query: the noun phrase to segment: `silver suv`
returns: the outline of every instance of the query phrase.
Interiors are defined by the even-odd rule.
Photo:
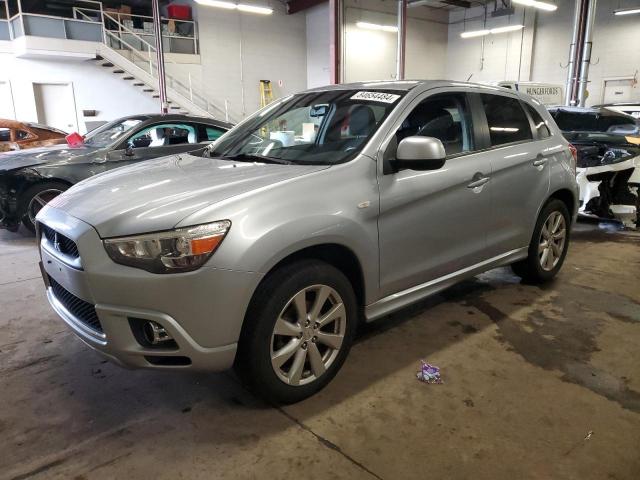
[[[123,366],[163,369],[222,370],[234,366],[247,385],[274,402],[295,402],[315,393],[330,381],[346,359],[358,323],[373,321],[465,278],[510,263],[515,273],[531,283],[550,280],[562,266],[578,204],[574,155],[550,116],[535,99],[502,88],[442,81],[404,81],[351,84],[314,89],[275,101],[222,136],[201,155],[179,154],[108,172],[82,182],[56,198],[37,215],[43,275],[52,307],[84,342]]]

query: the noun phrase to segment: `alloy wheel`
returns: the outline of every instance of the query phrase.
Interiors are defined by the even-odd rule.
[[[326,285],[312,285],[301,290],[288,301],[278,317],[272,334],[270,351],[272,367],[280,380],[294,386],[311,383],[323,375],[336,359],[342,346],[347,326],[346,310],[342,298],[334,289]]]
[[[554,211],[549,215],[542,228],[540,235],[538,250],[538,255],[541,268],[546,271],[550,271],[554,269],[560,260],[564,249],[566,238],[566,224],[564,216],[558,211]]]
[[[30,222],[35,225],[35,218],[38,212],[48,203],[54,198],[63,193],[62,190],[52,188],[52,189],[43,190],[35,195],[30,201],[28,205],[27,212]]]

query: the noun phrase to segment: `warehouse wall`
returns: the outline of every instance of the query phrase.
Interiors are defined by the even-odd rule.
[[[349,82],[377,79],[393,79],[396,75],[397,34],[392,32],[368,30],[357,27],[355,23],[359,21],[383,25],[397,25],[397,2],[377,0],[348,0],[345,4],[345,80]],[[446,12],[417,7],[408,9],[405,77],[410,78],[432,79],[445,77],[446,69],[446,50],[448,31]]]
[[[238,119],[255,111],[259,106],[259,79],[271,80],[275,97],[280,97],[306,88],[307,80],[306,18],[304,12],[287,16],[283,4],[274,2],[269,5],[274,9],[273,15],[259,15],[202,6],[196,8],[200,39],[203,83],[209,97],[220,104],[227,100],[233,116]]]
[[[446,76],[455,80],[466,80],[470,75],[472,81],[527,80],[564,85],[567,73],[566,67],[572,32],[574,2],[559,2],[557,12],[539,12],[533,9],[518,8],[512,17],[488,18],[487,28],[525,22],[525,31],[485,37],[484,63],[482,52],[482,38],[463,39],[459,36],[462,31],[482,29],[484,9],[478,7],[465,12],[453,12],[450,18],[451,22],[448,39]],[[589,96],[587,105],[602,102],[604,79],[638,77],[640,68],[640,49],[634,46],[640,45],[640,29],[637,16],[614,16],[613,11],[618,2],[598,2],[593,44],[592,64],[589,76]],[[640,90],[637,83],[632,93],[636,99],[640,99]],[[472,20],[462,21],[464,17]]]
[[[22,121],[38,121],[33,87],[33,83],[68,83],[72,84],[75,101],[76,116],[80,133],[86,133],[85,121],[109,121],[122,116],[139,113],[155,112],[159,110],[158,102],[134,88],[130,84],[100,68],[90,61],[53,61],[15,58],[11,53],[0,53],[0,64],[2,68],[0,79],[10,81],[16,117]],[[97,110],[97,116],[85,118],[81,115],[83,110]]]
[[[394,79],[396,72],[396,56],[397,34],[392,32],[367,30],[356,27],[356,22],[361,21],[383,25],[397,25],[397,2],[378,0],[348,0],[345,4],[345,34],[344,57],[345,82],[363,81],[375,79]],[[446,70],[446,49],[448,30],[447,23],[448,17],[445,11],[430,11],[424,8],[409,8],[406,60],[406,78],[444,78]],[[327,2],[307,10],[307,84],[311,87],[327,84],[330,80],[329,63],[329,7]]]
[[[329,49],[330,45],[329,24],[329,2],[325,2],[306,10],[306,44],[307,66],[307,87],[310,88],[326,85],[330,83],[330,54]]]

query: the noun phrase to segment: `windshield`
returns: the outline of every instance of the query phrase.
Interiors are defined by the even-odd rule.
[[[118,140],[122,138],[123,135],[134,127],[142,122],[145,119],[141,117],[132,117],[124,120],[120,120],[106,124],[87,134],[84,141],[84,144],[90,146],[100,148],[106,147]]]
[[[263,109],[211,145],[210,155],[242,161],[327,165],[342,163],[353,158],[359,153],[400,99],[405,92],[387,92],[378,90],[371,92],[352,90],[338,90],[325,92],[313,92],[296,95]]]
[[[578,112],[559,109],[549,111],[562,131],[567,132],[599,132],[628,134],[634,132],[638,128],[633,119],[627,116],[604,110],[600,111],[592,111]]]

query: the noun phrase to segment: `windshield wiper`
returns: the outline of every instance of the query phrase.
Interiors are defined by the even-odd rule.
[[[291,165],[292,162],[282,159],[254,154],[249,154],[243,153],[235,155],[227,156],[220,157],[227,160],[240,161],[247,161],[254,162],[280,164]]]

